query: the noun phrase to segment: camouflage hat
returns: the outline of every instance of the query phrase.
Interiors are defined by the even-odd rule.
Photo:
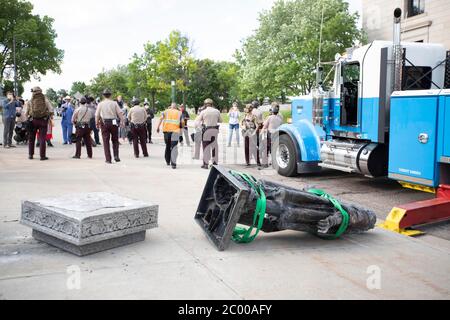
[[[209,98],[205,100],[204,103],[206,105],[211,105],[211,107],[214,103],[212,99]]]
[[[271,105],[271,111],[274,113],[279,113],[280,111],[280,107],[278,103],[277,102],[273,102]]]
[[[108,95],[112,95],[112,93],[110,89],[106,89],[103,91],[103,95],[105,96]]]
[[[42,91],[42,89],[40,87],[36,86],[37,87],[33,87],[31,91],[31,92],[36,93],[41,93]]]

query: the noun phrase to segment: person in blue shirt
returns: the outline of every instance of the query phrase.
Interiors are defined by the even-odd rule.
[[[73,130],[73,126],[72,119],[74,112],[74,108],[71,103],[71,98],[72,97],[68,96],[64,99],[66,101],[65,102],[62,106],[62,120],[61,124],[62,124],[63,139],[64,145],[71,144],[72,144],[71,135],[72,137]]]
[[[12,148],[16,147],[12,144],[12,140],[15,126],[16,112],[16,108],[20,106],[20,103],[16,99],[15,95],[11,92],[7,92],[7,100],[3,104],[3,122],[4,126],[3,139],[3,144],[4,148]]]

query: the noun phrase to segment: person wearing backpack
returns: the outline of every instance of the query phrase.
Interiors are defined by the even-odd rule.
[[[32,160],[34,156],[36,135],[37,131],[39,131],[40,155],[40,160],[43,161],[49,160],[46,156],[46,138],[50,116],[53,112],[53,108],[46,96],[42,93],[42,89],[39,87],[34,87],[31,92],[32,92],[32,98],[27,102],[26,107],[27,112],[26,113],[28,119],[30,123],[30,131],[29,152],[29,159]]]

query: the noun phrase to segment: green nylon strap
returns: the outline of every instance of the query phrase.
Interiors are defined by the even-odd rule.
[[[263,225],[265,217],[266,211],[267,199],[264,190],[262,186],[258,186],[257,180],[251,175],[234,171],[230,171],[231,174],[236,177],[240,177],[255,191],[258,196],[256,207],[254,214],[252,226],[248,228],[237,226],[236,227],[233,233],[232,240],[237,243],[243,244],[247,244],[253,242],[256,238],[260,231]],[[256,229],[255,233],[252,236],[252,232]]]
[[[339,201],[324,191],[323,190],[315,189],[309,189],[308,192],[329,200],[334,206],[334,207],[340,211],[343,217],[343,220],[341,225],[335,235],[330,235],[325,237],[325,238],[332,239],[336,239],[340,237],[344,234],[348,227],[350,218],[348,213],[342,206]]]

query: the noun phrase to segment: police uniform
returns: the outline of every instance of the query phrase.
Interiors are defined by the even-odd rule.
[[[203,124],[197,121],[195,123],[195,132],[193,135],[193,140],[195,145],[194,150],[194,155],[193,159],[196,160],[200,160],[200,154],[202,147],[202,139],[204,128],[203,129]],[[207,107],[203,106],[198,109],[198,115],[200,115],[206,108]]]
[[[80,105],[75,111],[72,118],[72,122],[76,128],[76,153],[73,159],[80,159],[81,155],[82,144],[82,140],[83,140],[87,150],[87,154],[90,159],[93,157],[92,143],[91,132],[91,126],[90,128],[91,121],[94,117],[92,109],[86,104],[87,102],[85,98],[81,98]]]
[[[148,134],[147,135],[148,141],[151,145],[153,143],[152,140],[152,120],[154,119],[155,115],[153,108],[147,105],[146,106],[146,110],[148,117],[146,122],[147,130]]]
[[[134,101],[135,106],[128,111],[128,119],[130,123],[132,136],[133,136],[133,145],[135,157],[139,159],[139,143],[141,146],[144,158],[149,156],[147,148],[147,120],[148,116],[147,112],[144,108],[139,105],[139,101]]]
[[[122,112],[118,104],[114,101],[110,99],[111,93],[105,90],[104,95],[108,96],[98,105],[96,113],[96,123],[101,127],[103,143],[106,161],[107,163],[111,163],[112,161],[110,146],[110,141],[112,141],[114,158],[116,162],[120,162],[119,153],[119,122],[123,125],[125,124],[125,120]]]
[[[266,165],[268,164],[268,157],[272,150],[272,134],[274,134],[279,127],[283,124],[283,117],[277,113],[269,116],[264,123],[264,130],[266,133],[266,137],[265,144],[268,146],[263,146],[263,151],[265,150],[267,151],[263,153],[263,164]]]
[[[182,113],[175,108],[170,108],[162,113],[161,120],[163,124],[163,130],[165,145],[166,143],[165,156],[166,163],[169,167],[170,165],[175,169],[177,165],[178,150],[178,146],[182,125]]]
[[[246,114],[241,124],[242,130],[242,134],[244,138],[245,159],[247,166],[250,166],[250,161],[252,156],[256,160],[258,157],[256,133],[257,127],[257,121],[255,116],[251,112]]]
[[[203,146],[203,167],[206,168],[209,164],[212,155],[214,165],[217,165],[218,163],[219,148],[218,143],[219,125],[222,121],[220,111],[212,107],[212,101],[210,100],[205,102],[205,105],[209,105],[199,116],[198,122],[203,124],[205,128],[204,130],[202,142]]]
[[[260,147],[261,141],[261,131],[263,128],[264,121],[263,116],[263,112],[258,109],[259,107],[259,103],[255,101],[255,102],[252,103],[253,107],[252,114],[255,116],[256,120],[257,128],[256,133],[257,151],[258,149],[257,156],[257,162],[258,166],[261,166],[260,156],[262,151]]]
[[[91,120],[90,125],[90,127],[94,134],[94,138],[95,144],[94,142],[93,147],[96,147],[97,145],[101,145],[100,140],[99,134],[99,130],[96,125],[95,119],[95,115],[97,106],[95,100],[92,98],[90,98],[89,97],[87,106],[89,107],[94,116]]]

